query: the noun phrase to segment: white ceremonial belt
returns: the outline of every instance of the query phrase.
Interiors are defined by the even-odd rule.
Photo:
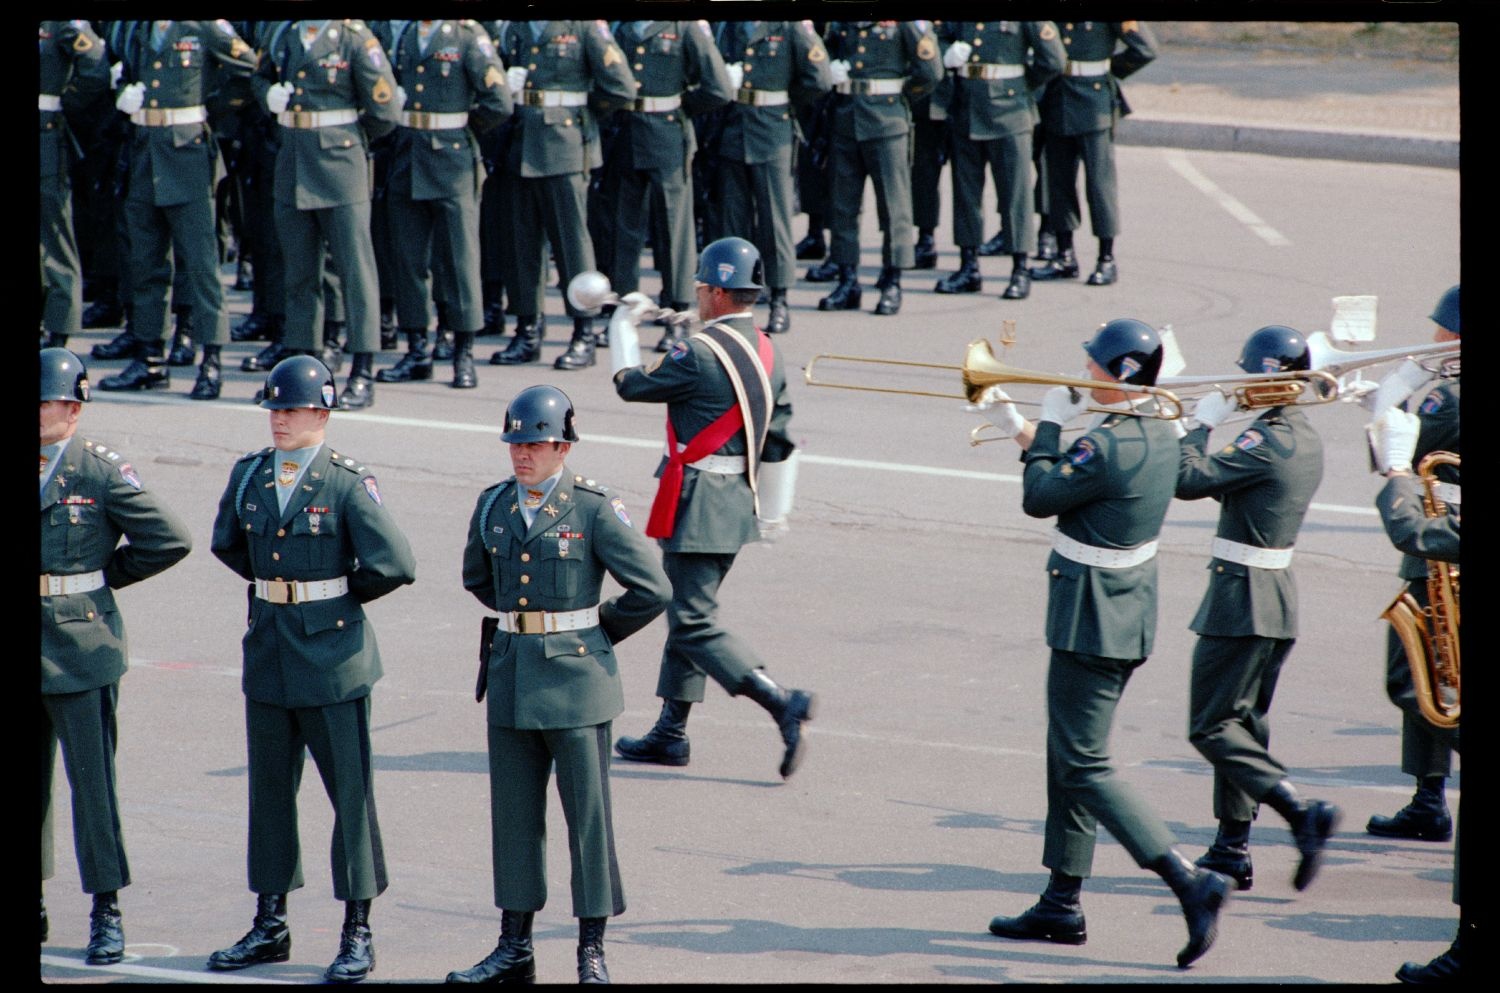
[[[634,100],[630,108],[637,112],[665,112],[677,109],[681,106],[681,94],[653,97],[640,97]]]
[[[469,115],[467,111],[446,113],[415,111],[404,111],[400,114],[402,127],[424,130],[441,130],[458,129],[467,126]]]
[[[971,63],[963,66],[959,73],[963,76],[971,79],[994,80],[1024,77],[1025,66],[1017,64],[997,64]]]
[[[743,87],[736,91],[735,102],[756,106],[781,106],[789,103],[789,91],[757,90]]]
[[[529,107],[581,106],[587,103],[587,92],[531,89],[523,91],[521,95],[522,104]]]
[[[314,111],[283,111],[277,114],[277,120],[282,126],[300,129],[313,129],[354,123],[358,118],[358,111],[354,107],[330,110]]]
[[[130,115],[131,122],[140,126],[158,127],[206,122],[206,110],[203,105],[178,108],[154,108],[138,110]]]
[[[746,456],[740,455],[709,455],[697,461],[685,464],[689,467],[709,472],[733,475],[745,473],[748,467]],[[678,452],[685,450],[686,445],[678,443]]]
[[[544,634],[580,630],[595,627],[599,624],[598,605],[578,610],[559,612],[536,611],[502,612],[499,616],[499,629],[514,634]]]
[[[87,573],[63,575],[40,574],[40,596],[55,596],[93,591],[104,587],[106,583],[103,569]]]
[[[1214,537],[1211,547],[1211,555],[1215,558],[1257,568],[1272,570],[1281,570],[1290,567],[1293,555],[1293,547],[1279,549],[1259,547],[1233,541],[1219,537]]]
[[[39,111],[61,111],[61,95],[47,94],[39,94],[38,99],[38,107]]]
[[[893,79],[866,79],[862,78],[836,84],[834,88],[838,93],[857,95],[891,95],[901,93],[906,83],[905,78]]]
[[[1437,498],[1446,504],[1461,505],[1461,485],[1442,482],[1435,484],[1435,494]]]
[[[1070,61],[1067,65],[1066,74],[1075,77],[1095,77],[1108,75],[1110,71],[1110,60],[1080,61]]]
[[[1052,549],[1063,557],[1075,562],[1093,567],[1119,569],[1133,567],[1151,560],[1157,554],[1158,542],[1153,540],[1137,547],[1128,549],[1106,548],[1088,545],[1073,539],[1059,531],[1054,531]]]
[[[346,576],[328,580],[305,582],[255,579],[256,597],[275,604],[294,604],[332,599],[348,593],[348,581]]]

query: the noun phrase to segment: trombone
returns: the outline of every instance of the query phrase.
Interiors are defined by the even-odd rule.
[[[1254,410],[1278,406],[1315,406],[1335,401],[1339,398],[1340,384],[1335,374],[1324,370],[1311,370],[1224,376],[1162,377],[1158,383],[1180,394],[1197,397],[1216,390],[1234,398],[1240,411]]]
[[[1358,402],[1377,390],[1380,384],[1351,374],[1365,368],[1393,361],[1411,359],[1433,378],[1457,378],[1461,373],[1460,340],[1446,341],[1400,348],[1371,350],[1345,350],[1335,347],[1326,332],[1317,332],[1307,336],[1312,368],[1330,373],[1339,380],[1339,398],[1347,402]]]

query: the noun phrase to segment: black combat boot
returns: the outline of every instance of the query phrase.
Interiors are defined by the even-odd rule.
[[[485,301],[484,308],[484,325],[480,331],[475,333],[478,336],[498,334],[504,331],[504,311],[502,299],[503,291],[497,283],[487,282],[484,288],[483,297]]]
[[[268,319],[264,313],[255,311],[236,324],[231,330],[230,336],[232,342],[241,342],[267,339],[270,327]]]
[[[269,319],[269,344],[255,355],[242,359],[241,370],[247,372],[270,371],[287,353],[284,345],[285,329],[284,317],[274,316]]]
[[[1233,883],[1229,878],[1218,873],[1192,865],[1175,849],[1153,861],[1148,867],[1162,877],[1179,899],[1189,933],[1188,942],[1177,955],[1178,968],[1185,968],[1208,951],[1216,939],[1218,918],[1221,908],[1227,900]]]
[[[1033,258],[1042,261],[1050,261],[1056,259],[1058,252],[1058,241],[1056,235],[1045,228],[1045,214],[1043,216],[1038,237],[1038,249]]]
[[[236,277],[232,289],[242,292],[249,292],[254,290],[253,264],[241,250],[236,261]]]
[[[921,229],[915,247],[915,257],[913,268],[928,270],[936,268],[937,254],[932,229]]]
[[[116,891],[94,894],[90,920],[90,937],[86,950],[85,961],[92,965],[113,964],[122,961],[124,944],[121,912],[118,905]]]
[[[938,281],[934,291],[941,294],[975,293],[982,291],[982,280],[978,260],[978,249],[974,247],[964,247],[960,246],[960,269]]]
[[[191,308],[177,308],[173,310],[175,318],[175,332],[167,360],[168,366],[181,367],[193,365],[196,359],[196,352],[192,338],[193,322]]]
[[[505,349],[493,353],[489,361],[493,365],[514,365],[534,363],[540,359],[541,343],[545,336],[545,316],[539,315],[518,316],[513,339]]]
[[[1013,269],[1007,286],[1001,295],[1002,299],[1010,299],[1015,300],[1024,299],[1029,296],[1031,285],[1030,273],[1026,264],[1026,253],[1013,253]]]
[[[996,936],[1015,939],[1041,940],[1068,945],[1081,945],[1086,943],[1086,923],[1080,900],[1082,878],[1053,869],[1047,886],[1037,903],[1017,917],[994,917],[989,925],[989,931]]]
[[[592,318],[575,317],[573,335],[567,350],[554,361],[554,369],[566,371],[576,370],[593,366],[596,361],[596,346]]]
[[[384,383],[394,383],[431,380],[433,373],[434,355],[428,351],[428,333],[424,330],[408,330],[404,332],[408,343],[408,351],[394,366],[379,371],[376,375],[376,381]]]
[[[736,691],[736,695],[747,695],[769,712],[778,725],[785,748],[779,771],[783,778],[789,778],[797,769],[805,755],[805,739],[802,733],[802,724],[815,716],[816,695],[800,690],[788,690],[779,686],[758,667],[742,680]]]
[[[446,983],[514,983],[531,984],[535,982],[535,966],[532,936],[533,912],[519,912],[502,909],[501,931],[496,948],[483,960],[469,969],[451,972],[446,977]]]
[[[1366,832],[1379,836],[1438,842],[1446,842],[1452,839],[1453,827],[1452,820],[1445,801],[1445,776],[1429,776],[1419,780],[1418,787],[1411,801],[1393,816],[1373,815],[1367,824]]]
[[[621,757],[629,760],[673,766],[687,766],[690,758],[690,743],[684,731],[692,702],[665,699],[659,717],[651,729],[641,738],[621,737],[615,742],[615,750]]]
[[[375,969],[375,956],[372,933],[368,923],[372,900],[352,900],[345,903],[346,911],[338,954],[324,974],[325,981],[332,983],[352,983],[361,981]]]
[[[394,350],[398,343],[398,332],[395,315],[395,306],[393,298],[380,298],[380,334],[381,350]]]
[[[208,969],[216,971],[232,971],[258,964],[288,961],[290,953],[290,935],[287,920],[286,894],[260,894],[257,898],[257,910],[250,930],[233,946],[213,952],[207,961]]]
[[[436,361],[449,361],[453,359],[456,349],[456,332],[450,329],[440,319],[437,330],[432,358]]]
[[[201,400],[215,400],[221,395],[221,345],[204,345],[203,359],[200,364],[197,378],[189,394],[190,399]]]
[[[902,300],[901,277],[901,270],[893,266],[888,266],[883,268],[881,279],[882,283],[880,299],[872,312],[877,315],[886,316],[893,315],[899,312]]]
[[[607,984],[611,982],[606,966],[603,945],[603,941],[607,919],[603,917],[579,918],[579,942],[577,952],[578,975],[580,984]]]
[[[355,354],[345,388],[340,395],[339,406],[344,409],[360,409],[372,406],[374,402],[373,353],[361,352]]]
[[[1462,979],[1461,963],[1463,938],[1466,930],[1470,930],[1473,926],[1461,916],[1458,931],[1449,949],[1426,964],[1407,962],[1394,974],[1400,982],[1412,984],[1457,985]]]
[[[107,391],[123,391],[165,389],[170,387],[170,374],[163,356],[165,348],[162,339],[154,342],[141,342],[136,344],[135,359],[118,374],[102,379],[98,384],[99,389]]]
[[[1118,279],[1118,271],[1116,263],[1112,256],[1101,256],[1096,262],[1096,267],[1086,281],[1087,286],[1103,286],[1115,284]]]
[[[98,299],[85,308],[81,316],[81,326],[85,329],[103,328],[120,326],[124,318],[124,309],[117,301],[110,299]]]
[[[978,249],[978,255],[988,257],[1010,254],[1010,247],[1007,234],[1003,229],[994,236],[982,244]]]
[[[786,333],[790,328],[790,322],[786,288],[770,288],[770,306],[769,319],[765,329],[766,333],[771,334]]]
[[[819,301],[818,307],[819,311],[848,310],[856,310],[860,308],[862,291],[858,279],[858,270],[856,265],[838,265],[838,284],[830,294]]]
[[[1217,872],[1234,880],[1237,890],[1244,891],[1251,889],[1253,881],[1253,868],[1248,845],[1251,822],[1225,819],[1220,821],[1216,838],[1206,853],[1195,860],[1195,866]]]
[[[453,359],[453,378],[450,386],[459,389],[471,389],[477,387],[477,377],[473,358],[474,332],[455,332],[455,351]]]
[[[1260,800],[1287,820],[1301,857],[1293,879],[1295,890],[1302,891],[1308,887],[1318,872],[1322,854],[1341,817],[1341,810],[1332,804],[1317,800],[1301,801],[1290,781],[1284,780]]]
[[[134,354],[136,347],[136,339],[130,330],[126,329],[106,343],[93,345],[89,355],[94,359],[107,361],[130,357]]]
[[[332,373],[339,373],[343,363],[343,339],[345,328],[345,322],[339,321],[325,321],[323,327],[323,347],[316,355]]]
[[[830,259],[825,260],[809,268],[805,276],[806,280],[812,282],[831,282],[839,279],[842,268]]]
[[[1056,258],[1047,262],[1042,266],[1030,268],[1030,276],[1033,280],[1043,281],[1078,278],[1079,268],[1076,254],[1072,246],[1060,248]]]
[[[823,218],[819,215],[809,213],[808,218],[809,223],[808,232],[795,246],[794,251],[796,260],[809,260],[822,259],[826,254],[827,249],[824,234]]]

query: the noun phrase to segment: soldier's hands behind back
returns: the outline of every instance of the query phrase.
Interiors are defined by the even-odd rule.
[[[726,65],[726,69],[731,85],[731,89],[738,90],[742,87],[743,82],[744,70],[742,62],[731,63]]]
[[[943,64],[946,68],[957,69],[966,64],[972,52],[972,47],[968,42],[958,41],[950,45],[943,57]]]
[[[850,65],[847,60],[837,59],[829,63],[831,81],[836,85],[850,82]]]
[[[525,82],[529,72],[527,68],[519,66],[513,66],[507,69],[507,84],[513,96],[519,96],[524,87]]]
[[[279,114],[285,111],[294,88],[289,83],[277,83],[269,87],[266,94],[266,103],[269,110],[272,114]]]
[[[133,114],[142,108],[144,101],[144,83],[136,82],[126,86],[119,91],[116,100],[116,108],[126,114]]]

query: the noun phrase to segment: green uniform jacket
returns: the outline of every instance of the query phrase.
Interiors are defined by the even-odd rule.
[[[314,128],[281,127],[281,146],[277,155],[273,199],[301,210],[323,209],[369,201],[371,190],[368,142],[390,132],[399,121],[395,98],[395,79],[382,45],[360,19],[332,21],[311,48],[304,51],[297,21],[275,35],[253,79],[256,96],[264,106],[267,89],[279,81],[296,87],[287,105],[288,112],[357,109],[361,115],[356,123]]]
[[[68,21],[40,21],[39,26],[39,94],[64,97],[70,102],[86,103],[108,88],[110,73],[103,43],[86,20]],[[41,111],[39,115],[39,170],[43,188],[66,182],[73,145],[63,113],[59,111]]]
[[[1412,461],[1414,470],[1422,458],[1434,451],[1447,451],[1461,455],[1460,418],[1460,379],[1454,378],[1439,382],[1428,391],[1417,406],[1420,423],[1419,436]],[[1408,553],[1401,562],[1399,576],[1404,579],[1425,579],[1427,572],[1426,562],[1414,553]],[[1460,481],[1460,474],[1454,467],[1439,467],[1438,476],[1443,481],[1456,483]]]
[[[417,23],[408,21],[392,52],[396,79],[407,93],[406,112],[470,114],[468,128],[433,130],[398,127],[387,186],[401,190],[412,200],[447,199],[461,195],[466,188],[477,195],[480,178],[480,149],[474,136],[502,122],[515,108],[506,82],[505,69],[487,33],[475,20],[444,20],[430,39],[426,53],[422,54]]]
[[[725,63],[740,62],[747,68],[740,88],[747,91],[788,91],[791,104],[758,106],[736,102],[728,106],[719,140],[711,152],[736,163],[757,164],[773,161],[792,145],[797,136],[792,108],[808,104],[831,88],[828,53],[810,21],[760,21],[744,45],[735,44],[737,24],[723,23],[719,47]]]
[[[650,365],[622,370],[615,378],[616,393],[627,401],[668,403],[667,411],[679,444],[685,444],[737,402],[731,379],[714,352],[695,334]],[[673,537],[660,541],[666,551],[696,553],[735,553],[745,544],[760,539],[754,512],[754,497],[746,473],[733,475],[685,468]],[[781,353],[773,338],[774,365],[767,373],[775,403],[760,458],[766,462],[785,461],[796,448],[788,433],[792,411]],[[752,316],[743,313],[713,322],[736,333],[756,349],[757,337]],[[745,432],[741,429],[712,455],[746,455]],[[663,458],[655,474],[659,478],[668,460]]]
[[[1053,21],[989,21],[985,22],[947,22],[940,28],[939,39],[942,49],[960,40],[973,46],[968,63],[1025,66],[1024,76],[992,80],[969,78],[956,71],[947,74],[932,101],[947,118],[958,135],[973,140],[987,140],[1030,131],[1041,118],[1033,95],[1066,68],[1067,54]]]
[[[118,682],[128,668],[125,629],[112,592],[166,570],[190,553],[192,543],[186,526],[152,493],[145,490],[133,466],[108,446],[76,435],[62,452],[61,462],[41,494],[40,574],[69,575],[103,570],[107,586],[88,592],[40,597],[41,629],[41,693],[50,694],[77,693]]]
[[[482,492],[470,522],[462,569],[464,587],[488,608],[499,611],[571,611],[599,605],[600,625],[576,631],[529,635],[497,631],[490,649],[487,678],[488,722],[495,726],[530,730],[586,727],[610,721],[623,710],[623,690],[612,645],[642,628],[664,610],[672,590],[649,541],[634,528],[620,498],[609,494],[608,488],[565,470],[528,531],[519,507],[514,476]],[[601,603],[600,588],[606,571],[625,591]]]
[[[1082,21],[1058,24],[1070,62],[1110,61],[1110,73],[1102,76],[1060,76],[1047,86],[1041,105],[1049,131],[1061,135],[1075,135],[1110,129],[1129,109],[1120,92],[1119,81],[1150,63],[1156,56],[1155,38],[1143,23],[1135,21],[1115,22]],[[1123,43],[1124,48],[1116,54],[1117,43]]]
[[[531,178],[582,173],[600,167],[603,161],[596,115],[620,109],[636,97],[638,86],[605,21],[548,20],[539,39],[532,37],[531,21],[511,21],[501,35],[500,50],[505,66],[528,68],[525,91],[565,91],[590,94],[587,106],[526,106],[523,99],[515,110],[516,129],[508,147],[506,168],[511,174]]]
[[[644,36],[637,36],[634,22],[623,22],[615,38],[627,57],[639,86],[638,97],[662,97],[682,94],[684,106],[672,112],[621,112],[621,127],[616,154],[619,165],[639,170],[687,168],[697,147],[690,117],[723,106],[735,96],[723,60],[716,47],[707,21],[694,21],[651,21]]]
[[[1426,561],[1458,562],[1460,558],[1460,514],[1457,507],[1448,504],[1445,515],[1430,518],[1425,515],[1423,485],[1416,476],[1391,477],[1377,496],[1376,505],[1389,538],[1395,547],[1408,557],[1424,564],[1423,576],[1406,578],[1426,578]]]
[[[309,464],[284,514],[279,511],[275,492],[276,450],[269,448],[246,455],[236,463],[219,505],[212,536],[212,553],[250,583],[248,629],[243,639],[243,689],[247,697],[261,703],[290,708],[313,707],[344,702],[366,696],[383,671],[374,631],[366,623],[361,605],[415,579],[415,561],[407,540],[381,501],[374,476],[360,463],[336,452],[326,442]],[[349,593],[332,599],[295,604],[274,604],[254,596],[254,579],[304,581],[332,579],[347,576]]]
[[[908,134],[911,118],[908,97],[930,95],[943,77],[943,69],[936,39],[927,20],[910,21],[832,22],[824,37],[831,57],[850,62],[850,79],[908,79],[902,94],[838,94],[833,99],[833,118],[836,135],[851,135],[858,141]]]
[[[1171,426],[1157,418],[1111,415],[1098,427],[1076,440],[1064,453],[1059,450],[1060,426],[1051,422],[1039,423],[1032,446],[1023,454],[1023,511],[1031,517],[1058,517],[1057,528],[1068,537],[1091,546],[1129,550],[1157,538],[1175,488],[1178,448]],[[1117,569],[1091,567],[1069,560],[1054,551],[1048,559],[1049,595],[1046,637],[1048,647],[1077,653],[1129,660],[1147,658],[1153,648],[1157,610],[1157,563],[1155,558],[1136,566]]]
[[[1221,506],[1216,536],[1256,548],[1292,548],[1323,471],[1323,443],[1303,412],[1289,406],[1267,409],[1233,441],[1209,456],[1206,451],[1210,429],[1201,426],[1181,438],[1176,497],[1189,500],[1213,497]],[[1289,639],[1297,637],[1297,595],[1292,569],[1263,569],[1211,557],[1209,586],[1189,629],[1203,635]]]
[[[211,21],[172,21],[160,52],[151,48],[152,21],[139,25],[124,56],[121,87],[138,81],[146,86],[143,110],[205,106],[211,86],[223,86],[225,76],[246,78],[256,69],[257,55],[226,20]],[[206,122],[165,126],[130,126],[130,173],[127,198],[163,206],[172,206],[212,196],[219,153],[212,130]],[[219,63],[220,75],[211,78],[209,60]]]

